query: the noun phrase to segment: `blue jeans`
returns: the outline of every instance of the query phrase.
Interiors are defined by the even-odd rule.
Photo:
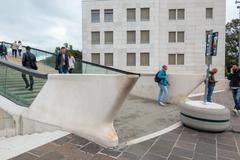
[[[232,92],[235,105],[235,109],[240,110],[240,89],[232,89]]]
[[[208,87],[207,98],[207,102],[212,102],[212,97],[214,89],[214,86],[213,85],[209,85]]]
[[[64,74],[68,73],[68,68],[64,66],[63,66],[59,68],[59,74]]]
[[[160,84],[159,83],[160,91],[158,99],[158,103],[163,102],[164,102],[168,95],[168,87]]]

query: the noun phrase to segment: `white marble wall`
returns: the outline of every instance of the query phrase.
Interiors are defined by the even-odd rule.
[[[203,0],[201,1],[191,0],[112,0],[85,0],[83,3],[83,58],[88,61],[91,61],[91,53],[101,53],[101,64],[104,64],[104,53],[114,53],[114,67],[130,71],[145,73],[154,73],[164,64],[168,64],[168,53],[185,53],[185,65],[179,66],[170,66],[168,70],[172,73],[201,73],[205,72],[205,31],[212,29],[220,33],[218,52],[218,56],[214,57],[213,64],[214,67],[218,67],[220,72],[218,75],[222,78],[224,76],[225,48],[225,0]],[[168,43],[168,31],[185,31],[185,43]],[[168,9],[180,9],[185,8],[185,20],[168,20]],[[133,44],[131,45],[126,43],[126,30],[136,30],[137,44]],[[132,67],[126,66],[126,52],[136,52],[136,66]],[[150,52],[150,66],[146,67],[140,66],[140,52]],[[101,9],[101,23],[91,23],[91,9]],[[104,23],[104,9],[114,9],[114,23]],[[140,44],[140,30],[150,30],[150,44]],[[91,31],[101,31],[101,45],[91,45]],[[104,31],[114,31],[114,45],[104,45]],[[140,9],[145,7],[150,7],[150,21],[142,22],[140,20]],[[126,17],[126,12],[127,8],[136,8],[136,22],[127,22]],[[206,8],[213,8],[213,19],[206,19]]]

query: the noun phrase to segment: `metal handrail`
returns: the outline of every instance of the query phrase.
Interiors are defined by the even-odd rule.
[[[139,73],[130,72],[114,68],[102,65],[89,62],[83,60],[78,58],[74,58],[77,60],[82,61],[80,62],[84,63],[98,67],[105,69],[106,69],[116,72],[129,75],[136,75],[140,77],[142,75]],[[46,51],[39,49],[30,47],[33,48],[31,49],[38,51],[48,54],[56,56],[56,54],[52,52]],[[3,41],[5,44],[11,45],[11,43]],[[27,46],[22,46],[25,47]],[[1,40],[0,42],[1,44]]]
[[[24,74],[30,75],[34,77],[44,79],[48,79],[48,74],[45,74],[35,70],[29,69],[19,65],[15,64],[15,63],[0,59],[0,65],[3,65],[15,70],[16,70]]]

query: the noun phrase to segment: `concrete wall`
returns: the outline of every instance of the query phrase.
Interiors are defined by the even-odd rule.
[[[71,133],[73,133],[88,139],[101,145],[109,147],[113,147],[118,145],[118,137],[113,126],[113,122],[114,118],[120,109],[126,97],[138,79],[138,76],[116,75],[49,75],[48,80],[28,111],[23,113],[23,118],[59,127]]]
[[[217,67],[219,70],[218,78],[224,78],[225,52],[225,16],[226,0],[204,0],[200,1],[192,0],[129,0],[85,0],[83,4],[83,59],[91,62],[91,53],[101,53],[101,64],[104,64],[104,53],[114,53],[114,67],[130,71],[151,74],[156,73],[163,64],[168,64],[168,54],[173,53],[185,53],[185,65],[172,65],[169,69],[169,73],[198,74],[203,74],[205,71],[205,51],[206,31],[212,29],[217,32],[219,32],[219,39],[218,56],[213,59],[213,67]],[[168,31],[185,31],[185,43],[168,43]],[[168,9],[180,9],[185,8],[185,20],[169,20],[168,15]],[[126,30],[136,30],[136,34],[137,44],[126,44]],[[150,52],[150,66],[146,67],[140,65],[140,52]],[[101,9],[101,23],[91,23],[91,9]],[[114,9],[114,23],[104,23],[104,9]],[[140,44],[140,30],[150,30],[150,44]],[[91,31],[101,31],[101,45],[91,45]],[[114,45],[104,45],[104,31],[114,31]],[[126,53],[131,52],[136,53],[136,66],[132,67],[126,66]],[[142,22],[140,20],[140,9],[145,7],[150,7],[150,21]],[[127,8],[136,8],[136,22],[127,22],[126,17],[126,12]],[[213,8],[213,19],[206,19],[206,8]]]
[[[184,74],[171,74],[167,76],[171,85],[169,87],[169,94],[167,102],[175,104],[178,104],[185,100],[192,92],[195,89],[201,84],[204,79],[204,75]],[[160,90],[158,85],[154,80],[155,75],[147,74],[149,75],[142,75],[133,89],[130,94],[136,96],[153,100],[157,100],[158,95]]]

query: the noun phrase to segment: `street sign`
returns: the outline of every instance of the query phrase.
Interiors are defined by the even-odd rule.
[[[217,56],[218,39],[218,32],[210,32],[207,36],[206,52],[206,56]]]

